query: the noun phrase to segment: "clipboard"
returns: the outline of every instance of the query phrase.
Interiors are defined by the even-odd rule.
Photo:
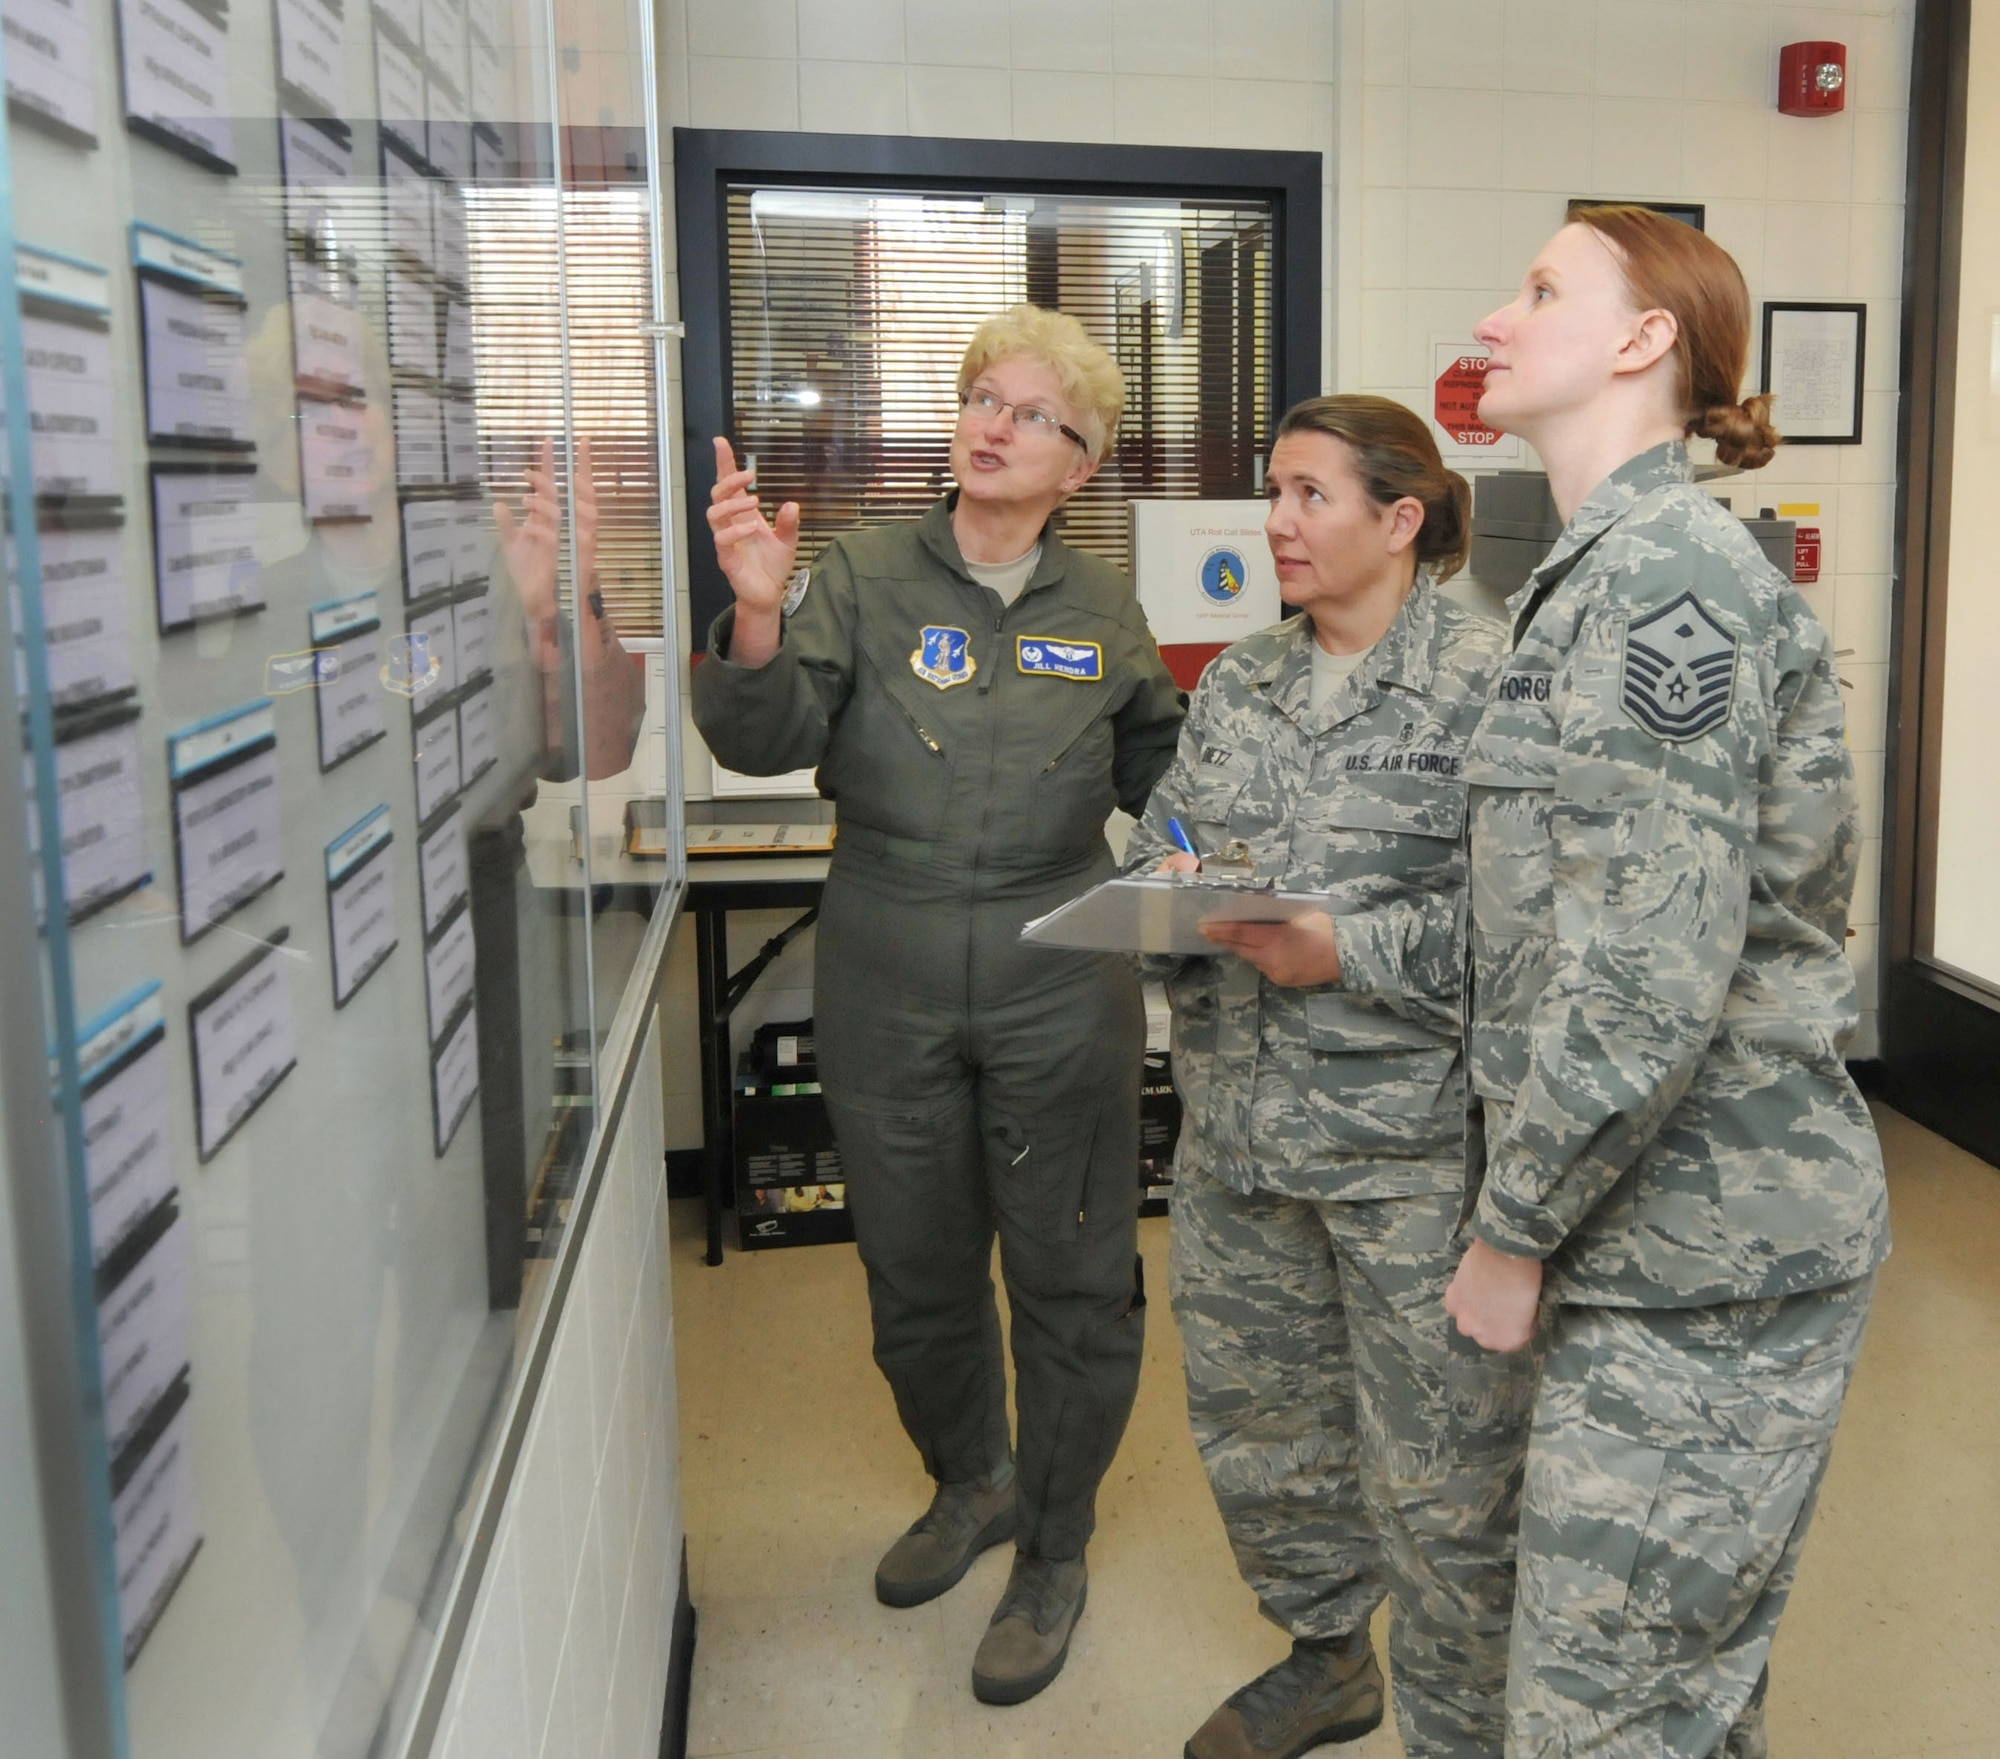
[[[1217,921],[1279,923],[1330,906],[1326,894],[1285,892],[1252,882],[1195,875],[1173,874],[1110,879],[1054,911],[1023,925],[1021,939],[1033,944],[1104,951],[1208,956],[1223,951],[1201,934],[1200,924]]]

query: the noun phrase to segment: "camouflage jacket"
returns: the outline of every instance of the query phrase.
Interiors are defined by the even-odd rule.
[[[1694,485],[1685,448],[1673,442],[1633,458],[1597,487],[1510,605],[1514,641],[1468,752],[1474,975],[1466,1062],[1484,1113],[1469,1137],[1468,1215],[1474,1234],[1503,1252],[1546,1258],[1555,1294],[1570,1302],[1667,1307],[1763,1298],[1839,1283],[1869,1271],[1888,1251],[1885,1185],[1875,1130],[1841,1058],[1856,1021],[1855,987],[1843,940],[1859,844],[1853,775],[1829,639],[1800,594],[1768,563],[1740,521]]]
[[[1185,703],[1160,657],[1128,578],[1107,562],[1069,547],[1045,527],[1039,564],[1011,607],[967,573],[944,497],[919,520],[847,533],[830,544],[814,564],[807,595],[785,622],[780,652],[762,668],[730,663],[733,606],[714,622],[707,659],[692,673],[692,716],[714,754],[728,767],[761,776],[816,764],[820,793],[839,804],[836,862],[885,861],[946,874],[958,892],[1074,878],[1078,889],[1111,864],[1103,829],[1115,806],[1137,813],[1173,750]]]
[[[1360,1199],[1455,1190],[1462,1176],[1463,1090],[1458,1041],[1465,902],[1463,753],[1499,658],[1503,630],[1444,597],[1421,575],[1389,630],[1317,713],[1310,708],[1312,627],[1303,616],[1242,639],[1213,661],[1196,691],[1174,763],[1158,784],[1128,847],[1126,867],[1147,871],[1173,850],[1167,820],[1177,816],[1201,850],[1214,853],[1232,838],[1247,841],[1258,873],[1288,890],[1326,892],[1343,968],[1338,983],[1300,990],[1276,986],[1235,955],[1144,962],[1150,975],[1166,976],[1174,1017],[1173,1067],[1185,1114],[1177,1158],[1236,1188],[1323,1199]]]

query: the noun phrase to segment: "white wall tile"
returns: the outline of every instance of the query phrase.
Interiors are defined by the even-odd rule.
[[[1115,84],[1110,74],[1088,73],[1015,72],[1012,83],[1013,135],[1023,139],[1081,141],[1101,138],[1115,113]]]
[[[1503,80],[1509,92],[1554,92],[1587,93],[1593,89],[1597,10],[1592,0],[1507,0],[1504,17]]]
[[[1849,917],[1850,926],[1878,926],[1880,921],[1882,841],[1873,838],[1862,841]]]
[[[1533,92],[1509,92],[1503,95],[1502,187],[1511,191],[1548,191],[1567,195],[1581,192],[1588,177],[1593,141],[1593,102],[1586,96]]]
[[[1772,296],[1765,275],[1765,248],[1767,233],[1767,215],[1763,202],[1729,200],[1707,200],[1705,220],[1707,234],[1735,258],[1749,285],[1753,300]],[[1755,350],[1758,332],[1753,313],[1752,346]]]
[[[1492,187],[1496,158],[1504,132],[1504,100],[1498,91],[1413,89],[1408,94],[1408,181],[1411,185],[1476,189]]]
[[[527,1726],[538,1737],[547,1720],[568,1613],[568,1596],[558,1590],[574,1575],[563,1544],[559,1442],[552,1416],[554,1402],[544,1400],[538,1410],[517,1469],[516,1483],[503,1519],[503,1534],[511,1534],[520,1569],[521,1687]]]
[[[1113,65],[1111,0],[1008,0],[1011,23],[1011,61],[1014,68],[1056,71],[1110,71]]]
[[[1502,195],[1496,287],[1517,287],[1545,243],[1565,224],[1566,192],[1512,192]]]
[[[1409,371],[1409,354],[1405,344],[1405,296],[1400,287],[1393,291],[1363,293],[1361,301],[1362,340],[1360,362],[1364,387],[1374,392],[1401,381]]]
[[[1862,839],[1879,838],[1883,835],[1884,765],[1879,755],[1858,754],[1853,757],[1857,797],[1857,816]]]
[[[1837,648],[1853,651],[1840,663],[1887,663],[1891,653],[1892,582],[1889,576],[1844,575],[1835,581],[1833,635]]]
[[[594,1759],[594,1755],[584,1755],[578,1742],[575,1704],[576,1694],[576,1666],[573,1644],[566,1644],[559,1663],[550,1716],[544,1732],[539,1759]]]
[[[1863,110],[1853,114],[1851,124],[1853,135],[1853,179],[1850,193],[1853,201],[1900,204],[1904,201],[1909,120],[1908,112]]]
[[[1681,188],[1687,200],[1708,201],[1724,194],[1745,198],[1761,198],[1765,193],[1769,127],[1766,111],[1749,104],[1688,103],[1683,111]]]
[[[1773,201],[1847,201],[1852,180],[1853,129],[1851,119],[1845,114],[1822,118],[1787,117],[1773,109],[1768,113],[1769,141],[1767,194]]]
[[[1209,0],[1112,0],[1113,67],[1121,73],[1206,77],[1212,71],[1211,10]]]
[[[1364,0],[1363,41],[1364,66],[1363,77],[1366,83],[1379,83],[1400,88],[1408,82],[1409,68],[1407,47],[1408,19],[1406,0]]]
[[[966,66],[912,65],[905,70],[909,127],[912,134],[981,138],[1010,136],[1013,119],[1011,74],[1003,70]]]
[[[1713,0],[1709,3],[1687,4],[1683,9],[1683,88],[1685,97],[1774,105],[1776,92],[1776,63],[1764,7],[1743,4],[1741,0]]]
[[[1409,100],[1404,88],[1366,88],[1363,98],[1361,182],[1369,186],[1397,186],[1407,181]]]
[[[1864,372],[1864,384],[1868,391],[1897,391],[1899,384],[1900,346],[1900,298],[1866,299],[1867,309]]]
[[[1829,204],[1773,204],[1766,209],[1765,256],[1760,297],[1768,299],[1827,298],[1847,285],[1849,210]]]
[[[1903,211],[1900,207],[1862,205],[1849,208],[1849,248],[1845,292],[1851,298],[1893,298],[1900,295],[1903,281]]]
[[[689,72],[690,115],[695,126],[716,128],[790,130],[798,128],[797,66],[793,61],[697,56],[691,60]]]
[[[1407,232],[1407,201],[1401,190],[1370,190],[1363,193],[1361,221],[1361,283],[1364,288],[1390,288],[1403,286]]]
[[[1492,288],[1500,276],[1498,253],[1500,205],[1486,192],[1424,190],[1408,194],[1407,283],[1410,289]]]
[[[1863,664],[1844,659],[1839,663],[1846,701],[1848,742],[1858,761],[1865,754],[1881,754],[1886,748],[1886,716],[1888,669],[1887,664]]]
[[[1839,462],[1840,479],[1844,484],[1893,483],[1896,475],[1896,420],[1898,396],[1895,392],[1863,392],[1862,440],[1860,444],[1835,448]]]
[[[1850,109],[1906,109],[1911,104],[1911,50],[1914,13],[1903,7],[1886,16],[1859,16],[1845,23],[1841,29],[1829,34],[1848,45],[1846,99]],[[1800,40],[1788,34],[1786,40]]]
[[[903,62],[905,55],[903,0],[798,0],[798,55],[808,60]]]
[[[687,54],[696,57],[791,59],[798,53],[797,0],[687,0]]]
[[[902,134],[908,126],[904,66],[865,62],[808,61],[800,63],[800,127],[809,132]]]
[[[1894,488],[1889,485],[1856,485],[1839,491],[1836,565],[1840,574],[1885,575],[1891,573],[1894,506]]]
[[[910,64],[973,65],[1004,69],[1010,65],[1011,44],[1010,21],[1006,9],[990,0],[905,0],[905,41]]]
[[[489,1562],[487,1580],[459,1667],[462,1694],[457,1722],[468,1750],[484,1759],[528,1759],[532,1753],[523,1698],[520,1605],[522,1586],[514,1548],[502,1545]]]
[[[1408,0],[1408,34],[1409,80],[1413,86],[1460,88],[1499,88],[1502,78],[1502,23],[1505,9],[1489,0]]]
[[[565,1312],[545,1376],[543,1397],[551,1400],[551,1418],[555,1431],[560,1479],[559,1520],[563,1548],[562,1601],[567,1601],[568,1589],[581,1565],[586,1524],[596,1491],[597,1437],[593,1421],[586,1302],[576,1297]]]
[[[1200,146],[1214,144],[1213,88],[1210,80],[1120,73],[1115,76],[1114,137],[1119,143]]]
[[[1595,61],[1595,89],[1598,93],[1653,98],[1678,98],[1682,95],[1684,7],[1659,0],[1603,0],[1598,9]]]
[[[1226,0],[1214,8],[1212,73],[1217,77],[1292,82],[1300,80],[1334,81],[1337,73],[1335,54],[1335,9],[1323,0]],[[1401,0],[1375,0],[1367,8],[1364,37],[1372,46],[1378,11],[1385,4],[1400,14]],[[1387,68],[1378,71],[1372,47],[1364,51],[1367,78],[1387,77]],[[1400,36],[1395,43],[1396,68],[1401,66]]]
[[[1284,84],[1219,79],[1214,82],[1215,140],[1217,146],[1271,150],[1320,152],[1330,160],[1334,150],[1333,93],[1331,85],[1302,83]]]
[[[1672,199],[1678,191],[1681,166],[1682,106],[1674,101],[1625,98],[1595,100],[1591,190],[1573,193],[1652,199]]]
[[[578,1754],[585,1759],[601,1751],[608,1704],[609,1664],[606,1629],[604,1563],[607,1536],[595,1510],[586,1540],[583,1567],[576,1584],[562,1669],[571,1674],[570,1704]]]

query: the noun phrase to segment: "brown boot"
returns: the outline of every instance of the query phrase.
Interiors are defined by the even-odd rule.
[[[1014,1536],[1016,1528],[1015,1469],[1010,1461],[983,1479],[940,1485],[928,1510],[884,1555],[875,1574],[877,1600],[892,1607],[914,1607],[939,1596],[960,1581],[980,1552]]]
[[[1066,1661],[1071,1636],[1088,1594],[1084,1559],[1051,1560],[1017,1554],[1006,1588],[973,1660],[972,1685],[979,1701],[996,1705],[1018,1704],[1036,1695],[1056,1677]]]
[[[1358,1739],[1379,1727],[1384,1715],[1384,1684],[1365,1628],[1339,1639],[1295,1641],[1291,1655],[1234,1693],[1215,1711],[1184,1747],[1185,1759],[1295,1759],[1319,1747]]]

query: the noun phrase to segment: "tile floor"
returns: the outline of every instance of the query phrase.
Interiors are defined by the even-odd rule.
[[[902,1613],[877,1606],[870,1585],[875,1557],[924,1505],[930,1489],[870,1359],[863,1279],[851,1247],[736,1254],[715,1271],[699,1263],[699,1205],[677,1210],[676,1334],[692,1591],[700,1616],[688,1753],[780,1759],[1172,1759],[1212,1705],[1285,1651],[1238,1580],[1186,1428],[1177,1341],[1164,1291],[1165,1220],[1141,1223],[1153,1299],[1142,1388],[1128,1436],[1101,1494],[1100,1530],[1091,1548],[1091,1599],[1063,1676],[1028,1706],[993,1711],[972,1699],[968,1663],[1008,1569],[1005,1548],[992,1552],[942,1601]],[[1898,1116],[1883,1114],[1897,1235],[1799,1585],[1775,1655],[1771,1729],[1775,1759],[2000,1759],[2000,1174]],[[1340,1753],[1387,1759],[1403,1750],[1387,1728]]]

